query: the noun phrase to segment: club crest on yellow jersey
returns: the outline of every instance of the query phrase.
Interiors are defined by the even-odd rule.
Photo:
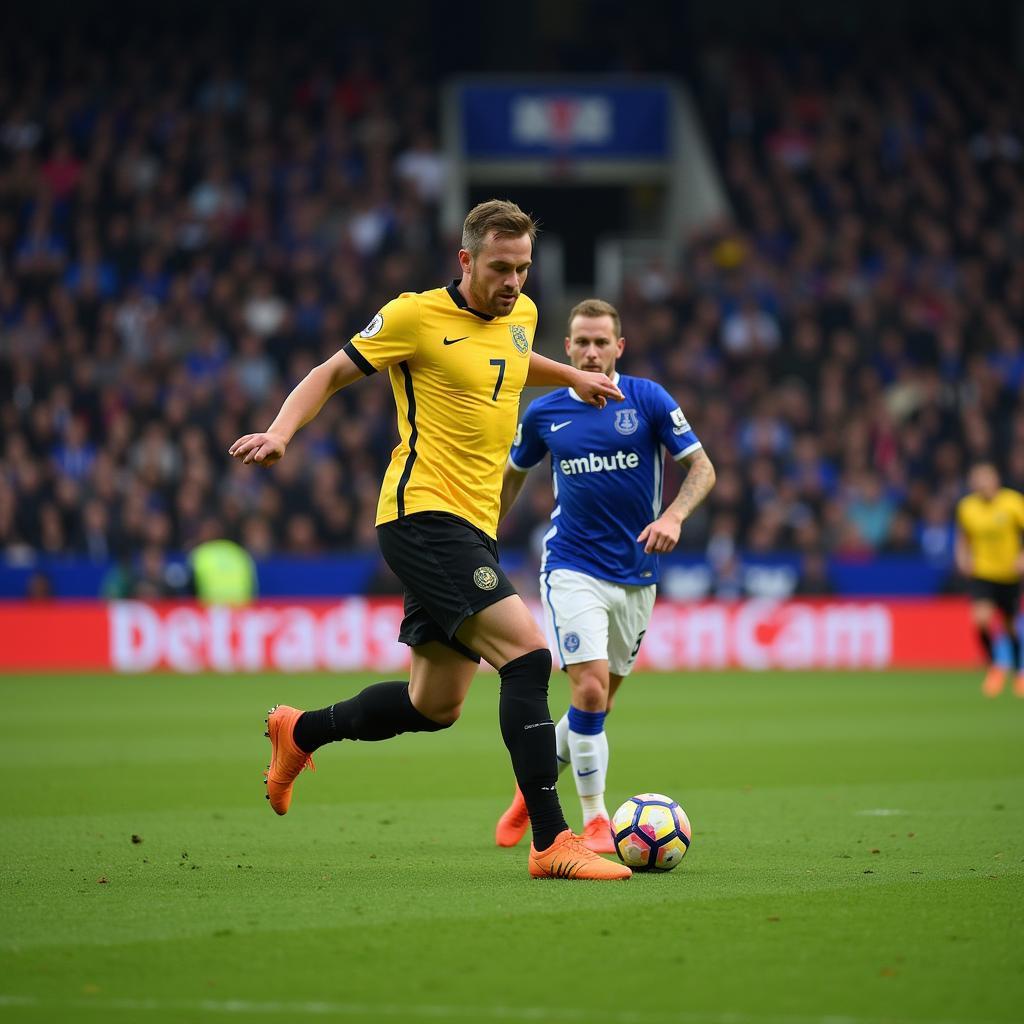
[[[513,342],[516,349],[521,355],[527,355],[529,348],[529,340],[525,328],[517,324],[511,324],[509,327]]]

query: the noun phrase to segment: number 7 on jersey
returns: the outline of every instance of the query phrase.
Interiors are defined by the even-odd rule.
[[[498,367],[498,373],[497,380],[492,398],[492,401],[497,401],[499,392],[502,385],[505,372],[506,360],[502,359],[492,359],[489,361],[490,365]]]

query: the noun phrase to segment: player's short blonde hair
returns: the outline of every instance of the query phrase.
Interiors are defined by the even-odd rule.
[[[512,201],[493,199],[476,205],[465,218],[462,236],[462,248],[474,256],[478,255],[489,233],[493,231],[497,237],[518,238],[527,235],[532,243],[536,240],[537,225],[533,218]]]
[[[572,324],[575,318],[580,316],[587,317],[594,317],[609,316],[613,324],[615,340],[621,337],[621,318],[616,308],[611,304],[603,300],[595,298],[588,298],[580,302],[570,311],[568,319],[568,335],[572,336]]]

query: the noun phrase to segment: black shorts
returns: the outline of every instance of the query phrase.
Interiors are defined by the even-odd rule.
[[[377,527],[378,541],[384,559],[403,585],[405,593],[405,614],[399,636],[400,641],[412,647],[436,640],[479,663],[481,657],[454,637],[466,618],[515,593],[515,589],[499,565],[497,543],[481,530],[457,516],[444,512],[421,512],[402,517]]]
[[[1015,620],[1020,606],[1021,586],[1020,582],[1008,583],[1002,583],[971,577],[968,582],[968,592],[972,601],[978,602],[983,601],[991,602],[1001,611],[1009,622]]]

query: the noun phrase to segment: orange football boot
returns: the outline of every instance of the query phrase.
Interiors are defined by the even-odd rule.
[[[290,806],[294,781],[306,767],[315,770],[312,756],[299,748],[293,740],[294,726],[303,711],[286,705],[278,705],[271,708],[265,721],[267,729],[264,735],[270,738],[272,746],[272,760],[265,773],[266,796],[277,815],[285,815]]]
[[[610,820],[604,816],[599,816],[592,819],[585,825],[582,836],[583,841],[587,848],[596,853],[603,854],[615,854],[615,849]]]
[[[982,687],[982,693],[987,697],[991,698],[998,697],[1004,688],[1006,680],[1006,672],[999,666],[993,664],[988,670],[985,676]]]
[[[529,814],[521,791],[517,785],[512,803],[499,819],[495,831],[496,844],[500,847],[514,847],[521,841],[525,834],[529,825]]]
[[[589,849],[580,838],[567,829],[560,833],[546,850],[538,852],[531,843],[529,861],[529,872],[532,878],[551,878],[581,880],[626,880],[632,876],[631,869],[623,864],[605,860]]]
[[[1016,697],[1024,698],[1024,669],[1016,674],[1013,687],[1013,692]]]

